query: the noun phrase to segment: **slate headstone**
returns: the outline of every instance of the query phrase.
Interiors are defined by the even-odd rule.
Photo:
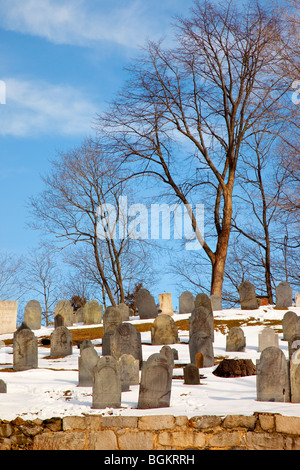
[[[259,304],[258,300],[257,299],[254,285],[251,282],[247,281],[243,281],[240,285],[238,289],[241,307],[242,310],[250,310],[257,309]]]
[[[194,309],[194,303],[195,299],[192,293],[188,291],[184,291],[179,297],[179,313],[182,314],[187,313],[191,313]]]
[[[125,322],[120,324],[114,329],[113,333],[110,338],[110,352],[113,357],[118,360],[123,354],[131,354],[134,358],[138,360],[141,367],[142,363],[142,355],[141,334],[137,330],[133,324]]]
[[[61,326],[65,326],[65,321],[64,317],[60,314],[56,314],[58,315],[55,315],[54,320],[54,326],[55,330],[56,328]]]
[[[279,348],[270,346],[264,349],[261,354],[259,359],[256,364],[256,375],[257,401],[276,402],[290,402],[290,391],[289,370],[288,361],[286,360],[284,352]]]
[[[183,368],[184,376],[184,384],[192,385],[196,385],[200,384],[200,376],[198,367],[194,364],[188,364]]]
[[[111,356],[102,356],[98,358],[97,363],[93,370],[92,403],[92,408],[98,409],[113,408],[121,408],[121,380],[118,362]]]
[[[189,334],[191,338],[194,333],[200,331],[210,336],[212,341],[214,341],[214,319],[212,309],[210,310],[203,306],[197,306],[193,311],[189,319]]]
[[[195,331],[189,339],[189,344],[190,362],[195,364],[196,360],[196,354],[201,353],[203,357],[203,367],[210,367],[214,365],[214,353],[212,340],[210,335],[205,332],[201,331]]]
[[[276,308],[281,309],[287,309],[292,306],[293,298],[292,299],[293,293],[292,288],[289,284],[288,282],[281,282],[276,288]]]
[[[38,341],[33,332],[30,328],[26,327],[24,323],[23,323],[21,328],[17,329],[13,336],[13,369],[16,371],[22,371],[32,369],[36,369],[38,366]]]
[[[141,319],[143,319],[156,318],[158,314],[158,309],[155,303],[154,297],[153,297],[147,289],[142,288],[138,292],[136,296],[136,304],[140,318]]]

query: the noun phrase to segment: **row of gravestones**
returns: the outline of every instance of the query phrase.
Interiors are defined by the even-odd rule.
[[[238,289],[241,307],[241,308],[246,310],[257,309],[259,306],[259,301],[256,295],[255,286],[247,280],[241,283]],[[282,282],[275,288],[276,294],[276,308],[281,309],[286,309],[293,305],[293,291],[291,287],[288,282]],[[300,293],[295,293],[295,306],[300,308]]]

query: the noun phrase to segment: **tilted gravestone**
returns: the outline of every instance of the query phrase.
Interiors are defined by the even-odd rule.
[[[16,371],[21,371],[38,368],[38,341],[31,329],[27,327],[24,321],[20,328],[16,330],[13,336],[13,369]]]
[[[121,311],[116,307],[110,306],[105,309],[105,311],[103,317],[103,330],[104,334],[115,329],[116,327],[122,323],[122,318]]]
[[[246,345],[246,341],[244,333],[241,327],[232,327],[229,331],[226,337],[226,351],[229,352],[244,352],[245,350]]]
[[[169,315],[161,314],[156,317],[153,323],[153,327],[151,329],[151,345],[165,345],[178,343],[179,339],[178,338],[178,330],[173,319]]]
[[[133,324],[124,322],[126,323],[119,324],[113,331],[113,333],[110,337],[110,353],[114,358],[118,360],[123,354],[131,354],[136,360],[137,358],[141,367],[142,363],[142,357],[141,334],[137,330]]]
[[[174,312],[173,313],[172,297],[171,293],[161,293],[163,294],[159,294],[159,302],[162,315],[163,314],[172,316]]]
[[[184,291],[179,297],[179,313],[182,314],[187,313],[191,313],[194,309],[194,303],[195,299],[192,293],[188,291]]]
[[[24,312],[24,320],[25,322],[31,330],[37,330],[41,328],[42,312],[42,308],[40,304],[37,300],[30,300],[25,307]]]
[[[18,302],[16,301],[0,301],[0,334],[14,333],[16,329],[17,321],[17,314]]]
[[[138,359],[136,359],[130,354],[124,354],[119,357],[118,361],[121,379],[122,391],[126,391],[129,390],[130,385],[139,385],[139,363]]]
[[[254,285],[248,281],[243,281],[240,285],[238,289],[241,307],[242,310],[248,310],[257,309],[259,304],[257,299]]]
[[[124,303],[120,303],[118,306],[119,309],[121,313],[122,319],[122,321],[128,321],[129,319],[130,312],[130,308]]]
[[[156,318],[158,314],[158,309],[155,303],[154,297],[153,297],[147,289],[142,288],[138,292],[136,296],[136,304],[140,318],[141,319],[143,319]]]
[[[281,309],[287,309],[292,306],[293,299],[292,298],[293,294],[292,289],[288,282],[281,282],[276,288],[276,308]]]
[[[184,384],[192,385],[196,385],[200,384],[200,376],[198,367],[194,364],[188,364],[183,368],[184,376]]]
[[[99,357],[94,347],[85,347],[80,351],[80,355],[78,358],[78,387],[92,387],[93,383],[93,370],[97,363]]]
[[[287,311],[283,317],[282,322],[283,336],[283,340],[288,341],[289,341],[290,337],[296,334],[300,333],[300,318],[296,313],[292,311]]]
[[[64,326],[68,327],[73,325],[73,316],[74,316],[73,312],[73,308],[70,301],[65,299],[61,299],[56,305],[54,314],[55,316],[59,314],[64,318]]]
[[[290,373],[291,393],[291,402],[296,403],[300,403],[300,349],[297,349],[293,354],[290,361]]]
[[[265,348],[270,346],[279,347],[278,333],[275,332],[273,328],[269,327],[266,327],[259,333],[258,338],[258,352],[262,352]]]
[[[73,354],[72,353],[72,333],[68,329],[68,328],[64,326],[60,326],[55,329],[51,334],[50,338],[51,346],[50,353],[51,357],[61,357]]]
[[[120,408],[121,404],[121,380],[118,362],[111,356],[103,356],[98,358],[97,363],[93,370],[92,402],[92,408],[98,409],[111,408]]]
[[[256,363],[256,377],[257,401],[276,402],[290,402],[290,396],[289,366],[284,353],[280,348],[270,346],[264,349]]]
[[[151,355],[143,365],[141,375],[138,403],[137,408],[139,409],[160,408],[169,407],[170,403],[172,380],[172,371],[170,367],[170,364],[165,354],[157,353]]]
[[[100,324],[102,320],[102,313],[103,307],[101,306],[97,300],[90,300],[84,307],[84,315],[83,313],[84,319],[84,324],[87,325],[96,324]]]
[[[213,311],[218,311],[222,310],[222,299],[218,296],[214,294],[209,296],[211,297],[210,298]]]

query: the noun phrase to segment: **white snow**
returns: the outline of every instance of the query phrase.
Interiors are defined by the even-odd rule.
[[[183,372],[182,367],[174,368],[174,375],[180,378],[173,378],[170,407],[141,410],[137,409],[139,385],[131,386],[130,391],[122,393],[122,405],[120,409],[92,409],[92,387],[78,387],[78,363],[79,349],[74,345],[72,355],[57,359],[49,359],[50,349],[39,345],[38,368],[19,372],[2,370],[12,367],[13,361],[12,346],[4,346],[3,340],[13,336],[7,334],[0,336],[0,377],[7,385],[7,393],[0,393],[0,420],[11,420],[19,416],[26,420],[43,419],[75,415],[102,414],[134,416],[168,414],[179,416],[217,415],[222,416],[233,414],[251,415],[255,412],[270,412],[290,416],[300,416],[300,403],[260,402],[256,400],[256,376],[236,378],[218,378],[212,373],[217,366],[201,369],[200,373],[204,375],[200,385],[185,385],[182,378]],[[242,311],[237,308],[214,312],[215,320],[242,319],[254,319],[251,327],[251,322],[242,327],[246,337],[246,351],[241,353],[225,352],[226,334],[215,331],[214,351],[215,357],[242,358],[252,359],[254,365],[260,356],[258,349],[258,334],[265,327],[264,320],[275,320],[274,328],[281,330],[281,321],[287,310],[275,310],[270,306],[251,311]],[[190,362],[188,346],[188,331],[179,331],[181,343],[170,346],[178,349],[179,359],[174,363],[180,366]],[[143,361],[147,359],[150,355],[160,350],[162,346],[151,346],[150,331],[142,334]],[[36,336],[50,335],[54,328],[43,328],[34,331]],[[288,358],[288,349],[287,342],[282,340],[282,333],[279,332],[279,345]],[[188,318],[189,314],[176,314],[172,317],[175,321]],[[101,356],[101,340],[93,340],[97,352]],[[133,317],[129,320],[134,324],[144,322]],[[300,316],[300,308],[290,308]],[[79,324],[69,328],[83,328]]]

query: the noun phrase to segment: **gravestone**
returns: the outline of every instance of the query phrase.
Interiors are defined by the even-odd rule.
[[[246,341],[244,333],[241,327],[232,327],[226,337],[226,351],[229,352],[244,352],[245,350],[246,345]]]
[[[187,313],[191,313],[194,309],[194,303],[195,299],[192,293],[188,291],[184,291],[179,297],[179,313],[182,314]]]
[[[196,354],[201,353],[203,357],[203,367],[210,367],[214,365],[214,353],[212,340],[210,335],[203,331],[195,331],[189,339],[189,344],[190,362],[195,364],[196,360]]]
[[[84,323],[84,307],[79,307],[74,313],[74,321],[77,323]]]
[[[292,288],[289,284],[288,282],[281,282],[276,288],[276,308],[281,309],[287,309],[292,306],[293,301],[292,296],[293,295]]]
[[[214,341],[214,319],[212,309],[209,309],[203,306],[197,306],[193,311],[189,319],[189,332],[190,338],[195,332],[200,331],[210,336],[212,341]]]
[[[170,368],[170,364],[165,354],[157,353],[151,355],[143,365],[141,375],[141,379],[139,391],[139,395],[137,408],[139,409],[160,408],[169,407],[170,403],[172,380],[172,372]]]
[[[73,308],[70,301],[65,299],[61,299],[56,305],[54,314],[55,316],[59,314],[64,318],[64,326],[68,327],[73,325]]]
[[[290,374],[291,394],[291,402],[296,403],[300,403],[300,349],[297,349],[293,354],[290,361]]]
[[[300,347],[300,333],[298,333],[291,336],[288,341],[288,345],[289,359],[291,359],[295,351],[297,351]]]
[[[36,369],[38,366],[38,341],[33,332],[30,328],[26,327],[26,323],[23,323],[20,328],[16,330],[13,336],[13,369],[16,371],[22,371],[32,369]]]
[[[92,408],[98,409],[111,408],[121,408],[121,380],[118,362],[111,356],[103,356],[98,358],[97,363],[93,370],[92,403]]]
[[[200,376],[198,367],[194,364],[188,364],[183,368],[184,376],[184,384],[192,385],[196,385],[200,384]]]
[[[262,352],[265,348],[270,346],[279,347],[279,344],[278,335],[273,329],[269,327],[266,327],[259,333],[258,338],[258,352]]]
[[[179,360],[179,357],[178,350],[174,348],[172,348],[174,361],[177,360]]]
[[[295,296],[295,307],[300,307],[300,293],[296,293]]]
[[[121,381],[122,391],[126,391],[129,390],[130,385],[139,385],[139,363],[138,359],[136,359],[130,354],[124,354],[119,357],[118,361],[120,373]]]
[[[289,341],[290,337],[296,334],[300,333],[300,318],[296,313],[292,311],[287,311],[283,317],[282,322],[283,336],[283,340],[288,341]]]
[[[3,334],[14,333],[16,329],[17,321],[17,314],[18,302],[16,301],[0,301],[0,334]]]
[[[103,306],[99,304],[97,300],[90,300],[84,307],[84,324],[87,325],[96,324],[100,324],[102,320],[102,314]]]
[[[84,347],[80,351],[80,355],[78,358],[78,387],[92,387],[93,383],[93,370],[97,363],[98,357],[99,357],[94,347]]]
[[[218,311],[222,310],[222,299],[218,296],[214,294],[212,295],[210,295],[210,298],[213,312],[214,311]]]
[[[0,393],[7,393],[7,385],[1,378],[0,381]]]
[[[102,354],[103,356],[107,355],[109,356],[111,355],[111,351],[110,344],[111,338],[113,334],[114,330],[110,330],[104,334],[102,338]]]
[[[137,330],[133,324],[124,322],[126,323],[119,324],[113,331],[113,333],[110,338],[110,351],[111,355],[117,360],[124,354],[130,354],[139,361],[140,367],[142,364],[142,357],[141,334]]]
[[[50,338],[51,344],[51,354],[50,352],[51,357],[61,357],[73,354],[72,353],[72,333],[68,329],[68,328],[64,326],[60,326],[55,329],[51,334]]]
[[[199,307],[203,307],[208,310],[209,314],[213,317],[213,312],[211,300],[209,296],[207,294],[203,293],[198,293],[195,299],[194,306],[195,309]]]
[[[121,313],[122,319],[122,321],[127,321],[129,320],[130,308],[124,303],[120,303],[118,306],[119,309]]]
[[[169,315],[161,314],[156,317],[153,323],[153,327],[151,329],[151,345],[163,345],[174,344],[179,341],[178,336],[178,330],[173,319]]]
[[[171,375],[173,373],[174,363],[174,354],[173,350],[170,346],[166,345],[165,345],[160,349],[159,353],[167,359],[169,366]]]
[[[37,300],[30,300],[25,307],[24,312],[24,320],[25,322],[31,330],[37,330],[41,328],[42,310],[42,308],[40,304]]]
[[[141,319],[143,319],[156,318],[158,314],[158,309],[155,303],[154,297],[153,297],[147,289],[142,288],[138,292],[136,296],[136,304],[140,318]]]
[[[163,314],[172,316],[174,312],[173,313],[172,297],[171,293],[161,293],[163,294],[159,294],[159,302],[162,315]]]
[[[257,299],[254,285],[248,281],[243,281],[240,285],[238,289],[241,307],[242,310],[248,310],[257,309],[259,304],[258,300]]]
[[[116,307],[110,306],[105,309],[105,311],[103,317],[103,330],[104,334],[115,329],[116,327],[122,323],[122,318],[121,311]]]
[[[195,354],[195,365],[199,368],[197,369],[203,368],[203,354],[199,352]]]
[[[56,314],[58,315],[55,315],[54,320],[54,326],[55,330],[56,328],[61,326],[65,326],[65,321],[64,317],[60,314]]]
[[[77,343],[78,348],[80,349],[80,353],[86,348],[93,347],[94,347],[94,346],[91,340],[89,339],[85,339]]]
[[[279,348],[270,346],[264,349],[256,363],[256,377],[257,399],[259,401],[274,402],[290,402],[290,391],[289,370],[288,361],[286,360],[284,352]]]

